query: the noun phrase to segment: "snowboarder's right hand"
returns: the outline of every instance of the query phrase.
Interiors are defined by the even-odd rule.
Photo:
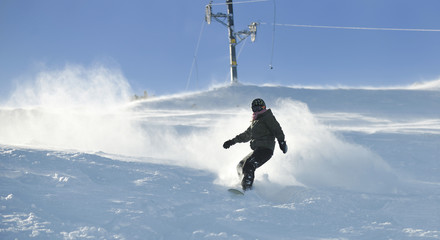
[[[281,141],[280,143],[279,141],[279,146],[283,153],[285,154],[287,152],[288,148],[286,142],[287,141]]]
[[[236,142],[233,140],[227,140],[223,145],[224,148],[227,149],[231,146],[235,144]]]

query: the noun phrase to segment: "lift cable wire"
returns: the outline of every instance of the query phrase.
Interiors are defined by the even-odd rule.
[[[211,3],[212,6],[218,5],[222,5],[235,4],[233,5],[238,4],[245,4],[250,3],[265,2],[270,1],[268,0],[251,0],[249,1],[234,2],[232,3]]]
[[[331,29],[337,29],[358,30],[367,30],[388,31],[400,31],[421,32],[440,32],[440,29],[433,29],[413,28],[388,28],[368,27],[356,27],[338,26],[334,26],[314,25],[307,25],[293,24],[289,24],[273,23],[274,25],[279,26],[289,27],[310,28]],[[268,24],[266,23],[259,23],[262,24]]]
[[[189,75],[187,80],[186,89],[187,91],[188,89],[193,71],[195,66],[196,70],[196,82],[198,82],[198,73],[197,60],[197,56],[200,43],[201,39],[205,24],[205,20],[203,20],[202,23],[198,39],[195,50],[193,58],[193,60]]]
[[[272,43],[271,54],[270,61],[269,65],[270,69],[273,69],[273,59],[274,51],[275,37],[276,19],[276,5],[275,0],[273,0],[273,21],[272,38]]]
[[[241,54],[241,53],[243,50],[246,44],[247,40],[247,37],[243,42],[243,43],[238,52],[237,56],[237,60],[238,60]]]

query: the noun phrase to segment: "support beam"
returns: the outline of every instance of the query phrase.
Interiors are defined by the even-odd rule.
[[[234,24],[233,7],[232,0],[226,0],[226,2],[228,9],[227,13],[228,25],[229,40],[230,56],[230,62],[231,80],[231,84],[235,84],[238,83],[237,72],[237,68],[236,51],[235,47],[237,43],[234,32]]]
[[[212,0],[205,8],[205,20],[209,25],[212,18],[228,28],[228,34],[230,54],[230,64],[231,84],[238,84],[237,71],[236,44],[237,45],[251,35],[252,42],[254,42],[256,37],[257,27],[258,23],[253,22],[248,26],[250,30],[246,30],[235,32],[234,29],[234,22],[233,5],[232,0],[226,0],[227,10],[227,14],[223,13],[212,13]]]

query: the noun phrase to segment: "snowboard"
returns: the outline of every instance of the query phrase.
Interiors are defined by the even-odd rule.
[[[228,188],[228,192],[229,192],[236,195],[244,195],[244,192],[241,190],[234,188],[230,188],[229,190]]]

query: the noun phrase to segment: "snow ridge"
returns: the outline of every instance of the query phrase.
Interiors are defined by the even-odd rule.
[[[105,101],[108,105],[104,108],[99,107],[103,102],[96,100],[57,105],[51,103],[63,94],[46,96],[42,88],[32,95],[46,99],[36,106],[24,104],[0,108],[0,239],[290,239],[439,239],[440,207],[439,147],[440,135],[440,97],[437,91],[416,89],[384,90],[346,89],[305,89],[277,86],[236,85],[216,88],[206,91],[121,104],[119,100]],[[234,165],[250,151],[248,144],[238,144],[225,151],[221,144],[247,128],[251,117],[249,103],[256,97],[263,97],[283,127],[290,151],[285,155],[277,148],[272,159],[258,170],[254,189],[241,197],[229,195],[225,189],[238,183]],[[120,99],[119,84],[125,85],[125,79],[116,77],[107,86],[103,77],[110,99]],[[90,80],[105,73],[80,75]],[[48,79],[59,76],[54,72]],[[73,78],[80,81],[76,73]]]

